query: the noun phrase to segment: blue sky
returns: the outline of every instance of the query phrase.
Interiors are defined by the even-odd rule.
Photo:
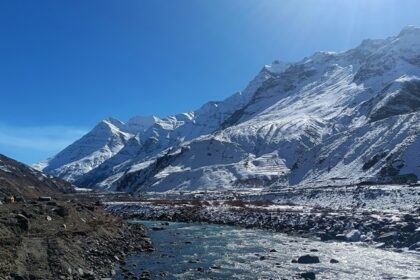
[[[54,154],[79,137],[101,119],[110,116],[125,120],[134,115],[155,115],[162,116],[196,109],[206,101],[223,99],[244,87],[264,65],[275,60],[296,61],[319,50],[340,51],[356,46],[364,38],[380,38],[397,34],[404,25],[420,25],[420,1],[410,0],[230,0],[113,0],[32,1],[14,0],[0,2],[0,101],[0,152],[27,163],[36,162]]]

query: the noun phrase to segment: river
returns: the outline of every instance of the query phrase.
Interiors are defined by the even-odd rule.
[[[300,273],[314,272],[317,279],[420,279],[420,254],[406,252],[400,253],[378,249],[359,244],[336,242],[325,242],[289,236],[284,234],[261,230],[219,225],[202,224],[171,223],[162,226],[160,221],[131,221],[144,224],[151,229],[154,227],[158,229],[149,231],[156,250],[151,253],[145,253],[127,258],[125,269],[138,276],[150,274],[151,279],[299,279]],[[291,261],[306,254],[320,257],[320,263],[314,264],[299,264]],[[118,270],[115,279],[119,280],[124,278],[122,270]],[[339,261],[331,264],[331,258]]]

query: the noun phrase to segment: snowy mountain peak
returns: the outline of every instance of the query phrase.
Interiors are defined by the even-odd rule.
[[[264,66],[263,70],[265,70],[273,74],[279,74],[285,71],[291,64],[291,63],[276,60],[272,63]]]
[[[407,25],[409,26],[404,27],[399,34],[398,37],[413,36],[420,36],[420,27],[418,27],[411,25]]]
[[[143,132],[145,131],[160,120],[158,117],[154,116],[137,116],[130,118],[126,124],[129,130],[135,132]]]

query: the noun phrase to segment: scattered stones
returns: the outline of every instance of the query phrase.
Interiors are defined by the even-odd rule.
[[[298,263],[303,264],[309,264],[320,263],[319,257],[310,255],[304,255],[300,257],[299,257],[297,261]]]

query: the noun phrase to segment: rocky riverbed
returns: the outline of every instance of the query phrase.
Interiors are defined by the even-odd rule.
[[[143,279],[230,279],[252,280],[257,279],[336,279],[344,280],[411,279],[419,279],[420,271],[420,255],[414,252],[399,253],[388,250],[381,250],[362,243],[323,242],[308,238],[302,238],[260,229],[246,229],[234,226],[197,223],[186,223],[135,220],[131,222],[145,224],[149,229],[150,236],[156,250],[152,252],[138,254],[128,257],[125,265],[117,271],[116,280],[134,279],[130,275]]]
[[[29,200],[25,202],[0,205],[0,279],[96,279],[112,277],[119,264],[124,264],[126,257],[131,254],[153,250],[149,239],[146,235],[145,228],[139,224],[128,224],[120,218],[105,212],[100,204],[68,197],[64,199],[45,201]]]
[[[169,197],[171,199],[149,197],[143,200],[126,202],[113,202],[107,203],[106,210],[131,219],[155,220],[185,222],[202,222],[218,224],[235,225],[248,228],[259,228],[306,237],[316,237],[323,241],[332,240],[350,242],[363,242],[379,248],[389,248],[399,251],[403,250],[420,251],[420,217],[419,192],[418,187],[391,188],[387,186],[382,188],[374,187],[362,188],[358,187],[338,189],[332,191],[328,189],[309,190],[301,190],[300,197],[296,192],[292,192],[292,196],[296,196],[293,204],[290,199],[290,192],[285,192],[286,198],[278,194],[270,194],[260,195],[260,200],[255,196],[237,194],[227,199],[222,195],[213,196],[205,195]],[[337,194],[341,194],[341,203],[338,203]]]

